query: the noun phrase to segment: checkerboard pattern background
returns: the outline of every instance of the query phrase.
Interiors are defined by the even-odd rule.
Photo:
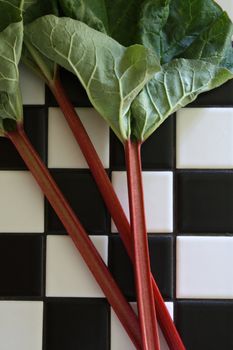
[[[233,94],[233,81],[224,86],[201,96],[191,105],[168,119],[154,135],[143,145],[143,174],[152,270],[171,314],[188,350],[233,350]],[[46,201],[32,177],[8,140],[0,139],[0,350],[133,350],[134,348],[105,299],[101,291],[87,269],[53,210]],[[83,223],[95,245],[112,272],[129,301],[135,305],[135,293],[132,267],[102,200],[79,149],[54,99],[42,83],[25,68],[21,66],[21,84],[23,94],[26,132]],[[78,82],[68,73],[62,71],[62,80],[98,152],[127,213],[128,209],[124,158],[122,146],[93,109]],[[233,16],[233,3],[228,0],[219,2],[230,10]],[[162,350],[169,349],[161,335]]]

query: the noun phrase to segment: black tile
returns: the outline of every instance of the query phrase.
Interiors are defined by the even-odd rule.
[[[51,172],[55,180],[67,199],[86,230],[91,234],[107,234],[108,216],[103,201],[95,183],[90,173],[87,171],[69,170],[53,170]],[[66,233],[64,228],[51,206],[47,204],[47,229],[49,233]]]
[[[42,238],[37,236],[37,237],[17,235],[4,235],[0,235],[0,274],[1,278],[0,289],[0,295],[12,297],[13,296],[41,296],[42,290],[42,273],[43,267],[42,244]]]
[[[75,75],[64,69],[61,69],[60,74],[61,80],[64,88],[71,101],[75,106],[80,107],[90,107],[92,106],[90,102],[84,89],[79,81],[75,76]],[[57,103],[54,97],[48,88],[46,88],[46,104],[49,106],[57,106]]]
[[[143,169],[147,170],[160,169],[170,169],[173,167],[174,153],[174,138],[175,118],[176,117],[172,116],[162,124],[157,131],[154,132],[145,142],[142,147],[142,161]],[[122,145],[112,131],[111,133],[111,166],[112,170],[121,170],[125,169],[124,150]]]
[[[185,172],[177,175],[177,192],[178,227],[179,233],[224,233],[233,232],[233,173],[223,172],[217,172],[213,173],[207,172]]]
[[[169,237],[159,236],[158,238],[156,233],[156,237],[149,236],[149,244],[150,254],[151,270],[154,276],[160,290],[164,298],[169,299],[173,298],[173,239]]]
[[[219,107],[222,106],[233,106],[233,81],[231,80],[226,83],[220,87],[216,89],[210,91],[199,95],[198,97],[190,106],[200,107],[215,106]]]
[[[233,302],[210,301],[206,302],[198,301],[183,301],[177,303],[175,310],[177,326],[187,350],[233,350]]]
[[[172,298],[172,278],[173,256],[173,249],[172,238],[159,236],[149,236],[149,241],[151,261],[151,269],[161,292],[164,298],[168,299]],[[119,237],[115,235],[109,238],[109,268],[126,297],[131,300],[135,300],[134,275],[132,266],[127,254]]]
[[[46,326],[45,333],[45,346],[46,350],[75,350],[79,349],[92,350],[109,350],[109,311],[110,313],[109,307],[106,301],[101,299],[77,299],[75,300],[48,301],[45,305],[45,322]]]
[[[46,140],[47,138],[46,133],[46,129],[47,109],[43,107],[24,107],[24,128],[30,140],[37,151],[43,160],[44,162],[46,159]],[[17,152],[11,141],[5,138],[0,138],[0,169],[26,169],[26,166]]]

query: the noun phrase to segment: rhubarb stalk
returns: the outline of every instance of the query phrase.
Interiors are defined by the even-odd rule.
[[[141,147],[141,143],[128,140],[125,145],[125,151],[127,170],[130,215],[131,223],[131,229],[133,237],[135,262],[134,266],[135,270],[135,276],[139,314],[139,318],[141,327],[143,347],[144,350],[159,350],[160,348],[156,318],[155,306],[154,304],[153,293],[150,275],[150,263],[145,214],[143,188],[142,178],[141,159],[140,151]]]
[[[76,247],[77,247],[85,262],[94,276],[125,329],[137,349],[141,349],[141,339],[139,326],[137,317],[131,307],[125,299],[110,273],[89,237],[80,223],[75,214],[68,204],[49,172],[29,141],[23,129],[22,125],[18,125],[17,131],[9,131],[6,135],[12,142],[36,180],[48,200],[63,224],[67,232],[71,237]]]
[[[94,147],[91,140],[86,131],[78,115],[64,89],[58,76],[54,81],[49,83],[47,82],[62,111],[71,130],[86,160],[92,174],[96,182],[103,199],[115,224],[129,256],[132,262],[134,263],[134,255],[133,248],[130,225],[110,180]],[[168,345],[171,350],[186,350],[173,321],[168,311],[152,273],[150,276],[153,290],[154,300],[158,321]]]
[[[143,343],[143,349],[146,350],[152,349],[156,350],[160,349],[159,342],[153,293],[151,281],[149,256],[148,249],[146,228],[144,210],[143,193],[141,179],[141,173],[139,161],[140,159],[140,149],[138,150],[139,154],[135,154],[136,149],[133,143],[128,142],[126,146],[127,153],[128,175],[128,179],[130,199],[131,224],[134,244],[134,252],[135,276],[137,291],[139,311],[139,317],[141,321],[141,328]],[[106,182],[105,170],[101,171],[103,167],[94,147],[86,134],[86,132],[72,105],[70,105],[69,101],[66,97],[59,79],[55,79],[55,85],[51,85],[51,89],[55,96],[66,118],[69,125],[74,132],[75,137],[79,144],[91,169],[92,173],[103,196],[106,204],[109,209],[110,213],[121,226],[126,220],[122,221],[123,211],[114,191],[109,192],[107,188],[111,187],[109,178]],[[114,192],[114,203],[111,197],[112,192]],[[122,232],[122,227],[119,227],[119,232]],[[120,211],[115,209],[120,207]],[[135,189],[141,189],[136,192]],[[128,244],[133,245],[130,241]],[[93,162],[97,163],[93,166]],[[121,215],[119,218],[119,212]]]

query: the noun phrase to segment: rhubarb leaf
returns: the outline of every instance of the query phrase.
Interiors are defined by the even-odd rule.
[[[148,0],[145,4],[142,10],[143,17],[143,21],[140,21],[139,32],[139,37],[141,42],[145,43],[145,40],[150,43],[150,47],[155,49],[154,40],[153,36],[151,36],[150,32],[154,33],[156,30],[152,20],[146,21],[151,18],[150,12],[158,12],[158,8],[156,4],[160,2],[164,3],[165,2],[168,9],[167,21],[161,26],[159,35],[162,43],[160,53],[162,63],[168,63],[174,58],[181,56],[183,57],[183,53],[193,42],[204,31],[214,23],[223,13],[223,12],[219,5],[213,0],[174,0],[166,1]],[[145,29],[145,25],[142,25],[143,22],[147,24],[147,29]],[[163,9],[164,4],[162,6]]]
[[[7,1],[3,0],[0,0],[0,9],[1,7],[0,16],[0,32],[2,32],[6,27],[12,23],[20,22],[21,20],[21,12],[14,2]]]
[[[33,47],[27,40],[24,35],[24,42],[22,54],[22,59],[23,63],[33,70],[34,72],[47,82],[53,81],[56,75],[57,67],[56,63],[50,60]],[[49,14],[53,14],[58,15],[59,13],[58,7],[57,0],[32,0],[30,6],[23,7],[23,13],[24,23],[27,24],[32,22],[36,19],[45,15]]]
[[[140,0],[129,0],[126,4],[126,0],[58,0],[65,16],[82,21],[91,27],[102,32],[106,33],[125,46],[131,45],[135,38],[135,32],[139,17],[142,1]]]
[[[233,78],[233,52],[231,40],[233,33],[233,25],[229,18],[225,12],[221,12],[218,17],[213,20],[210,25],[202,29],[202,32],[192,41],[190,45],[185,47],[180,59],[173,59],[168,63],[163,65],[161,73],[156,74],[134,101],[132,105],[132,114],[135,121],[135,128],[133,132],[136,138],[143,141],[151,135],[161,124],[166,118],[179,109],[196,99],[199,94],[215,88],[223,84],[228,80]],[[167,53],[164,57],[168,57]],[[170,55],[173,50],[170,50]]]
[[[133,132],[136,139],[144,141],[173,113],[195,100],[199,94],[217,87],[233,77],[233,72],[204,61],[198,60],[176,59],[162,66],[162,71],[156,74],[137,97],[132,104],[132,114],[135,119],[135,127]]]
[[[154,50],[161,58],[163,63],[166,63],[184,51],[184,49],[192,43],[195,38],[222,14],[221,8],[214,0],[130,0],[126,5],[125,0],[59,0],[64,15],[81,21],[98,30],[105,32],[123,45],[142,44]],[[102,24],[95,25],[94,17]]]
[[[13,23],[7,26],[0,34],[0,90],[8,93],[12,93],[16,90],[18,83],[19,74],[18,69],[18,65],[20,58],[22,45],[23,33],[23,27],[22,22],[16,22],[18,23]]]
[[[38,18],[48,14],[52,14],[59,15],[57,0],[32,0],[30,6],[29,5],[23,8],[24,12],[23,15],[25,24],[30,23],[37,19]]]
[[[76,19],[85,23],[89,26],[95,29],[104,33],[108,33],[108,21],[107,10],[106,5],[107,7],[107,1],[103,0],[84,0],[86,1],[80,0],[59,0],[59,3],[62,9],[65,16],[71,18]]]
[[[126,5],[124,0],[95,0],[95,7],[91,6],[92,2],[85,0],[80,1],[70,0],[59,0],[65,15],[84,21],[91,26],[91,18],[87,16],[89,12],[93,17],[97,15],[95,11],[96,5],[101,3],[102,12],[105,16],[98,16],[106,32],[122,44],[132,44],[139,43],[154,51],[163,64],[162,71],[157,73],[136,98],[132,104],[132,135],[143,142],[170,115],[183,106],[193,101],[201,93],[217,87],[233,77],[233,54],[231,45],[232,29],[232,24],[227,15],[215,1],[211,0],[159,0],[131,1]],[[80,13],[87,13],[82,17]],[[130,25],[127,23],[130,17]]]
[[[19,91],[19,77],[18,64],[20,59],[23,39],[23,24],[20,10],[10,3],[4,1],[0,1],[0,21],[2,17],[2,10],[6,10],[5,19],[1,24],[0,39],[0,135],[2,136],[11,123],[8,121],[10,120],[14,122],[14,124],[22,118],[22,110],[21,97]]]
[[[92,29],[82,22],[67,18],[60,18],[50,15],[38,19],[25,27],[25,35],[32,45],[44,55],[75,74],[80,80],[86,90],[93,105],[109,124],[114,131],[122,141],[128,138],[131,132],[130,107],[131,103],[144,86],[160,68],[157,58],[152,52],[141,45],[135,45],[125,48],[110,37]]]

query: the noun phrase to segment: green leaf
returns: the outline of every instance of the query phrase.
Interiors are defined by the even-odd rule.
[[[146,1],[141,9],[141,15],[138,24],[135,28],[135,34],[133,40],[142,43],[147,47],[151,49],[157,53],[158,57],[161,57],[163,51],[167,41],[167,39],[163,32],[163,28],[167,22],[170,11],[170,4],[171,0],[161,0],[159,1]]]
[[[58,7],[57,0],[0,0],[0,31],[4,30],[8,25],[14,22],[20,22],[23,15],[24,23],[29,23],[33,21],[37,18],[47,14],[58,14]],[[38,53],[37,53],[35,49],[30,52],[31,47],[27,46],[26,41],[25,43],[21,57],[25,64],[32,68],[33,70],[43,78],[47,78],[47,80],[53,80],[56,73],[57,68],[56,64],[52,62]],[[40,63],[41,67],[38,66]]]
[[[162,72],[157,74],[153,78],[135,100],[132,106],[132,112],[135,128],[133,131],[135,137],[143,141],[151,135],[161,124],[170,115],[182,107],[193,101],[201,93],[215,88],[223,84],[228,80],[233,78],[233,52],[231,40],[233,33],[233,25],[226,13],[222,11],[216,4],[206,1],[201,8],[203,18],[209,15],[205,11],[209,10],[211,15],[209,20],[207,20],[208,25],[204,27],[201,20],[197,20],[200,26],[196,28],[196,22],[186,28],[186,30],[189,36],[177,34],[177,44],[174,39],[170,42],[171,46],[165,51],[163,47],[161,56],[163,60],[169,63],[162,65]],[[177,5],[177,1],[172,1],[173,5],[172,10],[172,22],[167,21],[164,31],[169,29],[174,31],[174,22],[180,20],[185,8],[180,7],[180,16],[174,17],[178,10],[173,4]],[[182,58],[180,59],[173,59],[174,55]],[[199,0],[192,3],[201,5]],[[191,18],[195,13],[195,7],[193,7],[193,12]],[[191,34],[191,27],[195,31]],[[184,3],[187,7],[189,1]],[[167,40],[164,41],[167,46]]]
[[[151,51],[140,45],[135,45],[128,48],[124,47],[108,36],[94,30],[82,23],[68,18],[60,18],[53,16],[45,16],[26,26],[25,31],[25,35],[32,45],[44,55],[75,74],[84,86],[93,105],[97,110],[105,119],[117,135],[123,141],[129,137],[131,129],[130,113],[129,109],[132,102],[143,87],[160,68],[157,58]],[[40,29],[40,35],[37,34]]]
[[[136,42],[134,41],[135,33],[135,29],[137,25],[142,1],[140,0],[128,0],[127,2],[124,0],[58,0],[65,16],[81,21],[93,28],[102,32],[106,33],[125,46],[128,46]]]
[[[135,29],[138,23],[140,11],[142,0],[127,0],[129,1],[121,0],[114,0],[116,1],[109,0],[105,0],[106,11],[108,20],[108,34],[124,46],[128,46],[139,42],[134,40],[135,34],[136,33]],[[82,2],[86,3],[85,0]]]
[[[33,47],[24,37],[24,42],[22,54],[22,59],[23,63],[33,70],[34,72],[47,82],[52,82],[56,76],[57,68],[56,63],[50,60]],[[23,12],[24,23],[28,24],[32,22],[36,19],[45,15],[50,14],[54,14],[58,15],[59,13],[57,0],[29,0],[27,4],[24,1]]]
[[[16,89],[18,85],[19,75],[18,68],[18,64],[20,59],[22,46],[23,34],[23,26],[21,21],[17,23],[13,23],[1,32],[0,33],[0,91],[9,93],[13,93]]]
[[[132,105],[132,113],[135,127],[133,131],[135,137],[139,140],[145,140],[173,113],[195,100],[200,93],[216,88],[232,77],[233,73],[227,69],[219,67],[210,63],[199,60],[175,59],[162,67],[162,71],[156,74],[154,78],[150,81],[134,101]]]
[[[21,56],[23,63],[36,73],[39,77],[49,84],[52,84],[55,78],[56,78],[57,68],[57,64],[53,61],[49,59],[44,55],[42,54],[32,45],[30,43],[24,36],[24,43],[22,52],[22,56]]]
[[[7,0],[0,0],[0,10],[1,8],[0,15],[0,32],[1,32],[9,25],[15,22],[20,22],[22,18],[21,16],[21,12],[19,8],[16,3],[16,0],[11,1]],[[17,3],[19,4],[19,0]]]
[[[106,0],[59,0],[59,3],[62,9],[65,16],[81,21],[93,28],[104,33],[108,33],[108,21],[106,5]]]
[[[26,6],[24,6],[23,11],[23,15],[25,24],[31,23],[32,22],[38,18],[49,14],[59,15],[58,5],[57,0],[29,0],[28,2],[24,2]]]
[[[123,45],[128,46],[137,43],[142,44],[155,50],[157,55],[161,54],[161,58],[164,63],[169,61],[183,51],[196,37],[222,13],[221,8],[212,0],[130,0],[126,4],[125,0],[58,0],[66,17],[67,16],[79,20],[98,30],[105,32]]]
[[[232,78],[233,66],[233,54],[231,45],[232,29],[232,24],[227,15],[215,1],[211,0],[163,0],[127,1],[127,5],[124,0],[96,0],[92,2],[85,0],[80,1],[70,0],[59,0],[65,14],[91,25],[91,18],[87,17],[88,12],[97,17],[96,6],[101,3],[102,15],[98,15],[106,32],[121,43],[133,44],[140,43],[155,52],[163,64],[161,72],[157,73],[151,81],[146,85],[141,93],[137,96],[132,105],[132,135],[143,142],[170,115],[175,111],[191,102],[201,93],[217,87]],[[96,3],[89,12],[91,3]],[[87,16],[80,16],[81,12]]]
[[[12,3],[5,1],[0,1],[0,19],[1,23],[0,38],[0,135],[3,137],[5,128],[9,125],[8,120],[12,120],[14,123],[22,119],[22,112],[21,97],[19,91],[19,77],[18,64],[20,59],[23,39],[23,24],[19,9]],[[3,21],[3,10],[8,12],[4,14],[6,18]]]
[[[169,6],[169,15],[167,21],[162,30],[163,44],[163,49],[161,53],[161,59],[163,63],[170,62],[174,58],[181,55],[193,42],[206,28],[212,25],[215,21],[223,12],[214,0],[187,0],[183,1],[177,0],[171,0]]]
[[[182,106],[189,103],[203,92],[219,86],[232,77],[233,58],[231,45],[232,25],[228,17],[213,0],[164,0],[130,1],[126,4],[124,0],[95,0],[91,1],[87,0],[76,1],[72,0],[59,0],[65,14],[78,19],[99,30],[107,33],[122,43],[142,43],[147,47],[154,50],[164,64],[162,72],[157,74],[136,99],[133,104],[131,120],[132,134],[141,140],[145,140],[169,115]],[[178,85],[184,80],[187,85],[187,90],[184,89],[184,94],[176,93],[174,86]],[[198,82],[193,91],[188,89],[192,81],[192,71]],[[173,60],[178,57],[197,61]],[[200,60],[206,61],[205,66]],[[182,67],[182,62],[187,65]],[[127,121],[130,115],[127,114]],[[161,77],[166,77],[163,81]]]
[[[231,41],[233,32],[233,28],[232,23],[225,12],[222,12],[220,16],[213,21],[211,25],[204,29],[202,32],[193,42],[183,53],[182,56],[186,58],[201,59],[210,62],[214,64],[218,64],[222,62],[226,56],[226,55],[230,47],[232,52]]]
[[[2,92],[0,94],[0,136],[4,136],[4,132],[9,131],[9,128],[16,127],[16,124],[22,121],[23,115],[23,109],[22,104],[21,93],[18,86],[18,88],[14,94],[10,94]]]

